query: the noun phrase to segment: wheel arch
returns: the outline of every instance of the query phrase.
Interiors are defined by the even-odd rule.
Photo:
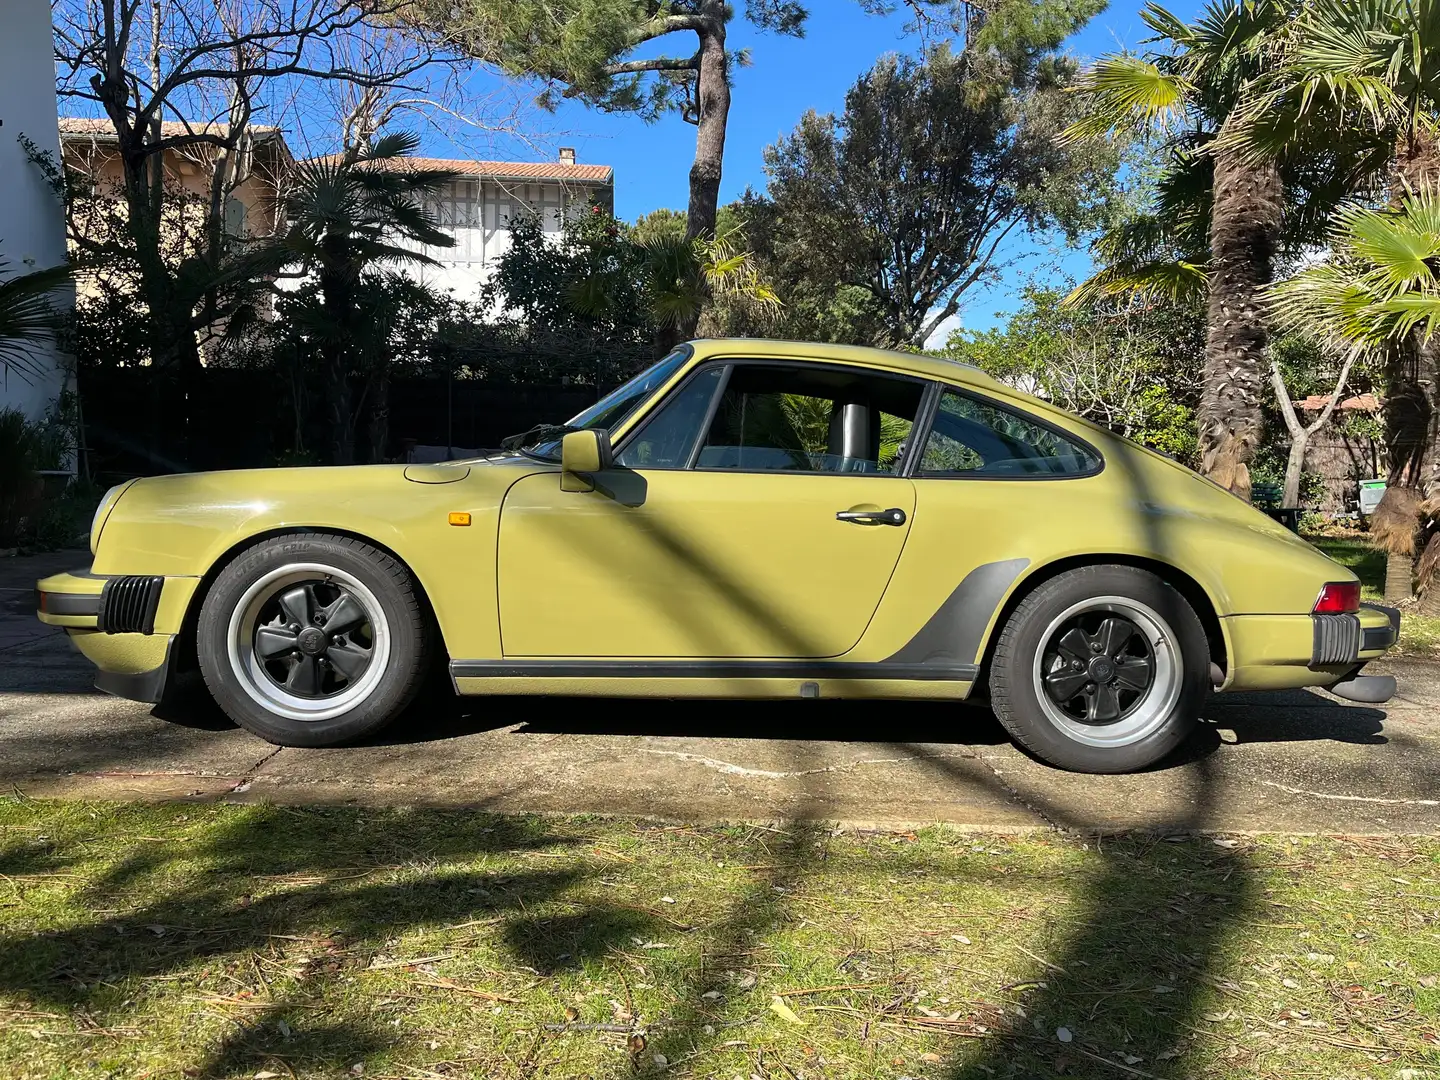
[[[413,583],[419,600],[436,633],[443,659],[449,661],[443,631],[437,618],[435,609],[422,581],[408,561],[392,547],[374,537],[354,530],[331,526],[303,525],[291,525],[258,531],[238,540],[216,557],[203,574],[190,600],[177,637],[174,661],[177,671],[198,671],[197,637],[199,617],[205,601],[219,576],[240,555],[261,543],[282,536],[316,534],[345,537],[370,545],[404,566]]]
[[[1228,666],[1228,651],[1224,629],[1213,599],[1205,588],[1192,576],[1171,564],[1137,555],[1114,553],[1087,553],[1056,560],[1033,568],[1018,580],[996,613],[983,647],[975,687],[978,693],[986,693],[994,651],[1004,626],[1024,598],[1046,582],[1066,572],[1085,567],[1116,565],[1129,566],[1151,572],[1180,592],[1200,620],[1205,634],[1210,658],[1224,673]]]

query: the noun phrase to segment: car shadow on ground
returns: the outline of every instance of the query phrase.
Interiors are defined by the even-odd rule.
[[[432,686],[393,724],[357,745],[392,746],[438,743],[508,727],[518,735],[592,735],[1002,746],[1011,740],[988,706],[980,703],[848,700],[769,700],[572,698],[548,696],[458,697],[442,686]],[[1383,732],[1386,713],[1380,708],[1340,703],[1309,690],[1214,695],[1204,708],[1200,726],[1180,748],[1150,769],[1168,769],[1207,758],[1225,745],[1329,741],[1361,745],[1383,745],[1389,741]],[[209,696],[199,676],[186,678],[177,691],[152,711],[156,718],[198,730],[221,731],[235,726]]]

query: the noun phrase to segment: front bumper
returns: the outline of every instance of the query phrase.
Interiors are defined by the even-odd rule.
[[[1223,689],[1266,690],[1332,685],[1355,676],[1360,666],[1384,655],[1398,640],[1400,614],[1396,609],[1365,603],[1358,612],[1333,615],[1270,615],[1232,616],[1225,620],[1230,650],[1230,666]]]
[[[160,702],[171,680],[177,650],[173,647],[200,579],[194,577],[102,576],[86,570],[54,575],[37,583],[37,616],[43,623],[63,628],[77,648],[97,666],[96,687],[111,694],[147,702]]]

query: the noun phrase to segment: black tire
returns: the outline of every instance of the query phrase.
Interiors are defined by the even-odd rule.
[[[1209,650],[1203,627],[1185,597],[1155,574],[1129,566],[1103,565],[1076,569],[1046,581],[1026,595],[1005,624],[991,659],[989,686],[994,713],[1016,742],[1040,759],[1064,769],[1089,773],[1121,773],[1146,768],[1175,750],[1193,730],[1209,689]],[[1118,665],[1101,663],[1110,637],[1121,637],[1104,622],[1115,615],[1133,631],[1122,650],[1126,674],[1102,683],[1090,681],[1069,700],[1057,701],[1077,679],[1103,678]],[[1135,672],[1142,674],[1149,655],[1150,689],[1134,690]],[[1087,640],[1091,667],[1074,658],[1075,643]],[[1082,639],[1068,637],[1072,629],[1088,636]],[[1114,720],[1095,718],[1116,711]]]
[[[241,553],[221,572],[204,601],[198,623],[197,652],[205,683],[218,704],[238,725],[276,745],[320,748],[353,741],[375,732],[394,720],[417,695],[428,672],[434,631],[409,570],[390,555],[354,538],[320,533],[300,533],[268,539]],[[307,599],[311,616],[303,623],[288,620]],[[353,607],[340,608],[344,595],[358,605],[363,621]],[[336,634],[324,629],[327,617],[342,630]],[[297,644],[287,651],[282,634],[292,636]],[[280,648],[275,659],[263,654]]]

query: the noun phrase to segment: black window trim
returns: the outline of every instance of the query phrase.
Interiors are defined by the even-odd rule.
[[[830,476],[900,479],[909,477],[915,458],[915,436],[924,420],[927,439],[929,428],[927,410],[938,404],[939,394],[932,389],[940,384],[923,376],[860,365],[840,364],[822,359],[730,356],[709,358],[696,365],[657,402],[648,410],[645,417],[626,433],[613,452],[616,462],[629,445],[664,408],[670,398],[679,393],[699,374],[722,364],[725,370],[712,397],[700,435],[692,443],[686,466],[681,468],[645,466],[650,471],[723,473],[753,475]],[[696,464],[701,449],[735,367],[740,364],[789,368],[815,368],[853,370],[921,385],[921,396],[907,445],[906,457],[898,473],[848,473],[825,471],[701,468]]]
[[[921,448],[919,453],[908,453],[903,475],[910,479],[931,481],[1042,482],[1065,481],[1091,478],[1103,472],[1106,465],[1105,458],[1096,447],[1087,440],[1027,410],[1004,403],[986,394],[954,384],[934,381],[928,399],[922,399],[921,410],[912,429],[912,439],[919,435],[918,444]],[[919,472],[919,464],[924,455],[923,447],[928,443],[941,398],[951,392],[1004,412],[1049,431],[1057,436],[1082,448],[1092,456],[1097,465],[1085,471],[1058,475],[1054,474],[986,475],[977,473],[971,474],[925,475]]]

